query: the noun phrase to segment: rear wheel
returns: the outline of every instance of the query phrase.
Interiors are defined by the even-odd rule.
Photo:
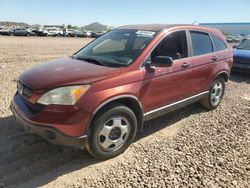
[[[213,84],[209,92],[209,95],[202,101],[202,105],[208,109],[212,110],[218,107],[220,104],[223,98],[225,89],[225,82],[223,78],[219,77],[213,82]]]
[[[95,157],[102,160],[111,158],[116,156],[124,152],[134,139],[136,134],[137,126],[137,120],[135,115],[133,111],[129,108],[119,104],[110,106],[100,113],[97,114],[97,116],[93,122],[89,137],[87,150]]]

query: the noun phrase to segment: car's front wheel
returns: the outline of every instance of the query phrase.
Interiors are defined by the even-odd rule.
[[[209,92],[209,95],[202,101],[202,105],[208,109],[212,110],[218,107],[220,104],[223,98],[225,89],[225,82],[223,78],[222,77],[218,77],[213,83],[211,88]]]
[[[129,108],[120,104],[115,104],[106,108],[99,113],[97,115],[93,122],[88,139],[88,145],[87,149],[95,158],[105,160],[103,159],[108,159],[116,156],[124,152],[134,139],[136,134],[137,126],[137,119],[133,111]]]

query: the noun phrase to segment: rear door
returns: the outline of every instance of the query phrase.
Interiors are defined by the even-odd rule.
[[[213,52],[213,44],[209,34],[205,32],[199,31],[189,31],[188,38],[190,42],[191,50],[191,59],[193,68],[192,69],[193,78],[192,81],[193,81],[192,86],[193,95],[196,94],[209,90],[211,81],[213,78],[214,73],[213,72],[214,69],[218,60],[219,60],[218,54]]]

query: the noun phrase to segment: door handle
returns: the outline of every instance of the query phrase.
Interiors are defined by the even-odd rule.
[[[218,58],[215,56],[213,56],[212,59],[214,61],[216,61]]]
[[[188,68],[191,64],[186,62],[182,64],[181,67],[184,68]]]

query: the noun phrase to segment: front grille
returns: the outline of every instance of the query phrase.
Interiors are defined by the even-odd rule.
[[[36,114],[40,112],[45,109],[46,106],[41,104],[36,103],[34,104],[30,102],[22,96],[20,96],[22,101],[23,101],[26,106],[31,114]]]
[[[17,95],[18,93],[20,97],[23,102],[27,108],[30,114],[36,114],[42,111],[46,106],[41,104],[35,103],[35,104],[30,102],[28,99],[32,97],[33,93],[33,91],[30,87],[23,83],[19,81],[18,80],[17,87],[17,92],[18,90]]]

